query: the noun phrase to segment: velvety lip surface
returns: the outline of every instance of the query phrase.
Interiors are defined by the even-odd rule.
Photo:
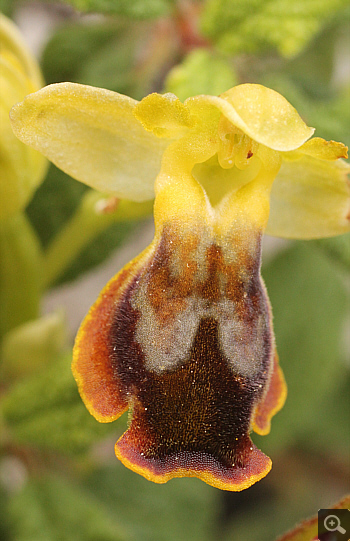
[[[165,227],[159,243],[148,250],[117,275],[104,290],[83,325],[76,343],[74,369],[83,399],[94,416],[104,422],[114,420],[130,407],[131,425],[116,445],[116,455],[126,466],[156,483],[163,483],[174,477],[195,476],[218,488],[237,491],[246,488],[266,475],[271,467],[271,460],[255,447],[249,436],[252,426],[260,433],[268,432],[271,415],[280,408],[285,388],[274,353],[270,311],[265,289],[260,278],[260,238],[250,239],[250,251],[235,244],[235,255],[239,254],[239,261],[203,234],[182,239],[170,228]],[[179,332],[183,346],[176,347]],[[254,360],[238,356],[257,356]],[[191,340],[186,343],[186,328]],[[176,323],[180,317],[182,322],[179,328]]]

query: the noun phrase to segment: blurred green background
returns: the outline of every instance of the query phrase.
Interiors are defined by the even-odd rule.
[[[350,369],[349,352],[350,238],[348,234],[333,239],[280,243],[267,239],[264,254],[263,276],[271,299],[278,350],[289,392],[285,408],[273,419],[271,433],[266,437],[251,436],[256,444],[273,459],[273,470],[266,478],[242,493],[221,492],[195,479],[175,479],[164,485],[154,485],[126,468],[114,457],[113,444],[126,428],[126,417],[108,425],[101,425],[91,417],[80,400],[70,369],[73,329],[65,329],[64,317],[61,312],[47,316],[35,343],[35,327],[25,327],[32,318],[23,311],[19,322],[4,336],[2,378],[0,386],[0,540],[8,541],[241,541],[271,541],[297,522],[340,499],[349,489],[350,462],[349,399]],[[350,1],[272,0],[210,0],[204,1],[149,0],[68,0],[60,3],[0,0],[0,9],[27,30],[28,44],[36,47],[46,83],[71,81],[107,88],[139,99],[153,91],[172,91],[182,99],[200,93],[217,94],[243,82],[259,82],[282,93],[294,105],[308,125],[316,127],[316,135],[350,144]],[[103,223],[88,233],[78,251],[47,284],[46,291],[60,292],[63,286],[79,287],[79,279],[87,273],[99,274],[101,266],[119,249],[152,230],[152,218]],[[86,188],[51,165],[47,176],[25,211],[43,250],[50,250],[58,234],[72,221],[86,192]],[[17,355],[24,359],[16,366]]]

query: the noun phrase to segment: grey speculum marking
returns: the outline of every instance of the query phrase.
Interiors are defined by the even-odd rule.
[[[249,288],[244,286],[238,309],[234,302],[227,297],[228,277],[216,267],[217,263],[210,265],[208,249],[206,258],[203,254],[203,246],[201,246],[201,256],[194,277],[190,295],[181,298],[181,282],[183,274],[182,270],[186,263],[173,241],[170,254],[168,244],[166,253],[155,253],[151,262],[140,278],[138,288],[132,296],[132,307],[138,310],[139,315],[135,331],[135,339],[142,348],[145,358],[145,369],[158,374],[173,370],[190,359],[190,353],[202,319],[215,319],[218,323],[218,344],[231,369],[236,373],[246,377],[254,376],[262,367],[263,362],[271,347],[271,335],[267,297],[260,276],[260,246],[255,237],[254,242],[256,249],[254,264],[248,269],[242,266],[239,281],[241,285],[243,275],[248,284],[254,284],[254,303],[248,294]],[[163,272],[169,267],[169,287],[165,290],[161,309],[157,310],[152,303],[149,286],[155,272]],[[219,294],[212,300],[209,295],[201,295],[201,288],[204,282],[210,280],[218,285]],[[194,260],[195,252],[193,249],[187,256],[187,261]],[[179,268],[174,279],[174,260]],[[181,308],[175,307],[180,298]],[[165,312],[168,317],[161,317]],[[228,254],[231,260],[233,254]],[[215,247],[211,241],[210,246]]]

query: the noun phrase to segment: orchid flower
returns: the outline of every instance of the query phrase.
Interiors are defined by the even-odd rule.
[[[294,108],[277,92],[256,84],[241,84],[219,96],[200,95],[181,102],[172,94],[151,94],[139,102],[114,92],[71,83],[53,84],[31,95],[11,110],[14,133],[73,177],[101,191],[137,202],[155,198],[154,208],[155,240],[108,283],[80,327],[74,349],[73,370],[81,396],[91,414],[100,422],[112,422],[129,409],[130,426],[114,447],[118,458],[130,469],[159,484],[175,477],[197,477],[217,488],[239,492],[268,474],[272,461],[252,443],[249,433],[268,434],[272,416],[282,407],[286,397],[286,387],[276,352],[270,304],[260,273],[263,231],[276,236],[307,239],[340,234],[349,231],[349,187],[346,182],[346,149],[343,144],[312,137],[314,129],[307,127]]]

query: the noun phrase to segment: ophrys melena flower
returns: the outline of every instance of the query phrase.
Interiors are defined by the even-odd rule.
[[[195,476],[217,488],[235,491],[245,489],[268,474],[272,461],[253,445],[249,433],[268,434],[272,416],[282,407],[286,396],[286,387],[276,352],[269,301],[260,273],[262,233],[291,238],[315,238],[340,234],[349,230],[349,188],[346,182],[346,149],[343,144],[312,137],[314,129],[307,127],[294,108],[277,92],[256,84],[241,84],[218,97],[202,95],[181,102],[172,94],[151,94],[139,102],[110,91],[69,83],[52,85],[28,97],[11,111],[14,131],[19,138],[41,152],[70,175],[98,190],[137,202],[154,198],[155,235],[152,244],[111,279],[81,325],[74,348],[73,372],[88,410],[101,422],[111,422],[129,409],[131,425],[115,446],[117,456],[127,467],[160,484],[174,477]]]

